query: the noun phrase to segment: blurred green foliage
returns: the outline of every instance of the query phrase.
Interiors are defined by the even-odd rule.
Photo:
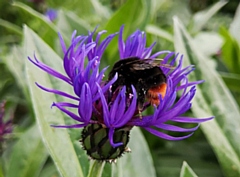
[[[35,88],[27,82],[26,71],[33,80],[39,75],[26,62],[28,55],[33,55],[34,50],[47,64],[49,57],[57,61],[61,67],[61,54],[57,32],[61,33],[67,44],[69,44],[72,32],[77,29],[77,34],[86,34],[98,25],[98,30],[106,29],[110,34],[118,31],[121,25],[125,24],[124,37],[137,29],[147,31],[147,43],[158,42],[153,50],[177,50],[177,52],[184,53],[189,62],[196,65],[196,70],[199,75],[193,76],[199,79],[205,79],[207,84],[198,89],[202,97],[197,99],[205,103],[206,110],[202,108],[200,104],[191,111],[188,116],[205,116],[206,113],[213,113],[217,120],[209,127],[204,125],[202,131],[198,130],[191,138],[181,142],[168,142],[155,137],[143,131],[145,140],[136,129],[132,145],[139,140],[142,147],[132,153],[131,157],[127,154],[115,167],[107,163],[103,170],[103,176],[133,176],[141,168],[155,176],[161,177],[190,176],[195,176],[194,171],[198,176],[215,177],[237,177],[240,173],[240,151],[236,136],[239,135],[240,125],[239,107],[240,101],[240,40],[239,36],[240,22],[240,8],[238,0],[232,0],[228,2],[213,0],[120,0],[76,0],[72,1],[52,0],[23,0],[19,1],[0,1],[0,101],[6,100],[14,112],[14,128],[13,137],[7,141],[7,147],[1,157],[0,176],[13,177],[19,176],[28,177],[38,177],[65,176],[72,171],[76,170],[84,176],[88,176],[89,164],[87,158],[78,141],[80,130],[62,132],[61,137],[74,144],[66,145],[71,149],[72,159],[75,165],[68,169],[62,169],[58,166],[65,157],[64,154],[55,154],[65,150],[65,146],[56,150],[52,147],[56,142],[61,143],[62,139],[54,140],[55,136],[48,136],[48,132],[52,131],[47,123],[51,113],[49,107],[54,98],[46,104],[40,94],[36,98],[32,96]],[[118,59],[116,40],[113,40],[107,49],[105,55],[106,60],[101,65],[112,65]],[[50,8],[56,9],[58,15],[56,21],[50,22],[44,14]],[[52,121],[70,121],[62,114],[57,117]],[[149,160],[147,164],[137,162],[145,157]],[[48,113],[46,119],[39,119],[39,115]],[[45,81],[52,86],[58,85],[52,81]],[[213,87],[217,90],[216,95],[208,93],[214,93]],[[233,166],[227,166],[226,159]],[[184,161],[188,162],[193,171]],[[229,105],[233,106],[227,110],[226,109]],[[224,155],[221,149],[226,150]],[[217,141],[225,142],[217,144]],[[128,167],[124,167],[127,163]]]

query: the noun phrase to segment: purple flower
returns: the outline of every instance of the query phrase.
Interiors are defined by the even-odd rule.
[[[75,100],[76,104],[64,102],[52,103],[60,110],[79,123],[72,125],[53,125],[53,127],[70,128],[80,128],[84,127],[82,134],[82,139],[83,147],[92,158],[99,160],[110,160],[119,157],[124,151],[128,142],[128,134],[132,127],[136,126],[141,127],[148,131],[154,135],[167,140],[181,140],[190,137],[193,133],[199,127],[199,123],[210,120],[214,117],[202,118],[187,117],[183,115],[191,108],[192,100],[196,92],[196,85],[204,81],[199,81],[189,82],[187,76],[194,70],[193,66],[182,67],[183,56],[169,51],[160,51],[156,53],[152,53],[155,42],[150,47],[146,47],[146,34],[138,30],[132,34],[124,42],[123,37],[123,26],[120,30],[118,43],[119,49],[120,61],[127,62],[133,59],[135,63],[130,65],[134,68],[127,68],[127,65],[119,63],[114,65],[116,71],[112,77],[104,78],[104,74],[108,67],[99,69],[103,54],[109,43],[117,34],[110,35],[100,43],[100,37],[106,31],[101,31],[94,36],[95,31],[85,36],[76,36],[76,32],[73,33],[72,38],[71,45],[67,48],[61,36],[60,41],[64,55],[63,64],[66,74],[59,73],[38,60],[34,55],[34,59],[28,58],[32,63],[51,75],[71,85],[74,89],[75,95],[71,95],[61,91],[44,87],[38,84],[36,85],[46,91]],[[146,83],[146,79],[143,79],[139,76],[147,77],[145,71],[153,68],[158,71],[159,75],[163,78],[162,83],[150,88]],[[192,128],[183,128],[175,125],[171,125],[170,122],[198,124]],[[183,132],[183,135],[179,137],[173,137],[163,132],[162,130],[177,132]],[[154,98],[148,99],[147,94],[150,89],[155,90]],[[78,109],[78,116],[67,109],[74,108]],[[146,115],[145,111],[153,107],[155,112]],[[161,65],[156,57],[164,56]],[[111,147],[114,149],[107,152],[103,150]],[[160,80],[159,78],[150,74],[151,78]],[[129,79],[136,76],[138,80]],[[139,106],[140,102],[142,106],[140,110]],[[130,70],[132,73],[124,72]],[[180,97],[177,97],[178,93],[180,93]],[[146,66],[146,68],[140,66]],[[155,83],[149,83],[154,85]]]
[[[12,125],[12,117],[10,117],[10,119],[8,121],[4,122],[5,108],[5,102],[1,102],[0,105],[0,142],[3,142],[6,136],[6,135],[11,133],[13,128]]]
[[[52,8],[48,9],[45,13],[45,15],[50,22],[53,22],[57,17],[57,11],[54,9],[50,9]]]

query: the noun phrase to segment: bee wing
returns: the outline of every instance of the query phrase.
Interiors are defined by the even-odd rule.
[[[132,68],[135,70],[143,70],[150,69],[154,67],[155,66],[150,63],[143,60],[139,60],[138,62],[132,63]]]
[[[154,59],[141,59],[137,57],[131,57],[124,60],[128,60],[125,64],[124,62],[125,67],[127,64],[131,70],[134,71],[141,70],[150,69],[154,67],[151,63],[151,61]]]
[[[154,66],[158,66],[170,69],[175,69],[175,67],[168,64],[163,64],[160,62],[159,64],[159,61],[163,61],[165,59],[156,58],[155,59],[151,59],[151,64]]]
[[[151,58],[141,59],[137,57],[132,57],[127,59],[132,59],[124,64],[126,65],[130,65],[133,71],[134,70],[141,70],[150,69],[157,66],[159,67],[159,66],[171,69],[174,69],[175,67],[168,64],[161,64],[161,60],[162,61],[164,60],[160,58]]]

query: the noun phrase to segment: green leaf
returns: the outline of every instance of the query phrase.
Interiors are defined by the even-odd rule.
[[[192,31],[195,33],[199,31],[204,27],[211,17],[217,13],[227,2],[228,1],[222,0],[224,1],[219,1],[216,3],[210,8],[206,10],[196,13],[193,18],[193,27]]]
[[[118,11],[116,11],[115,15],[114,13],[107,23],[106,27],[104,29],[108,31],[109,33],[113,33],[118,32],[121,26],[125,24],[124,30],[124,34],[123,36],[125,37],[137,29],[144,29],[150,18],[151,5],[152,1],[148,0],[128,0]],[[107,50],[109,61],[116,57],[117,55],[117,37],[115,37],[108,47]]]
[[[124,23],[126,27],[126,29],[132,30],[134,30],[137,28],[144,29],[144,28],[148,21],[150,17],[151,3],[153,2],[146,0],[129,0],[114,14],[108,22],[105,29],[110,32],[112,33],[113,32],[119,31],[120,28]]]
[[[56,102],[61,99],[52,94],[44,92],[35,85],[35,82],[37,82],[45,87],[49,88],[53,88],[65,91],[67,90],[72,90],[70,86],[63,82],[54,80],[47,74],[42,71],[26,59],[25,58],[26,70],[26,75],[30,92],[30,94],[34,110],[38,125],[44,142],[60,174],[64,177],[83,177],[83,172],[81,168],[77,153],[75,152],[73,143],[71,140],[67,130],[65,129],[56,129],[51,127],[52,124],[57,125],[62,124],[67,124],[74,121],[69,118],[64,123],[64,117],[62,113],[58,110],[56,108],[50,109],[52,102]],[[54,53],[32,30],[25,26],[24,29],[24,45],[26,53],[24,57],[30,56],[32,58],[34,52],[38,59],[44,61],[44,63],[63,73],[62,61],[61,58]],[[85,166],[89,166],[86,160],[85,162]],[[71,92],[67,91],[67,92],[71,94]]]
[[[17,34],[22,35],[22,29],[18,26],[14,24],[9,22],[2,19],[0,19],[0,26],[2,26],[10,30],[11,31],[15,32]]]
[[[231,72],[235,73],[240,74],[240,47],[236,40],[231,35],[225,28],[221,28],[220,30],[220,34],[222,35],[225,40],[225,42],[222,48],[222,59],[224,63]]]
[[[1,164],[0,169],[0,177],[5,177],[3,175],[2,166]]]
[[[90,25],[85,21],[77,16],[75,13],[68,11],[63,10],[59,10],[58,13],[58,18],[56,26],[60,30],[61,34],[66,34],[64,35],[68,36],[72,34],[74,30],[77,30],[78,34],[87,34],[88,31],[92,29]]]
[[[30,7],[20,2],[14,2],[13,5],[14,6],[19,8],[26,12],[30,15],[30,17],[34,18],[34,23],[28,23],[32,21],[29,20],[25,22],[32,27],[41,37],[41,38],[51,46],[53,47],[55,44],[55,39],[57,38],[57,34],[58,30],[54,24],[48,21],[48,19],[42,14],[41,14]],[[65,38],[64,34],[63,37],[64,38]]]
[[[37,177],[46,160],[48,156],[48,154],[46,148],[45,148],[40,135],[37,125],[35,125],[30,128],[22,135],[20,139],[14,146],[11,155],[10,159],[9,166],[6,173],[6,177],[16,177],[16,175],[19,177]]]
[[[161,176],[165,177],[172,176],[179,176],[181,166],[183,161],[187,161],[198,175],[201,177],[217,177],[224,176],[217,161],[215,155],[211,149],[207,141],[199,136],[200,131],[198,130],[192,137],[187,140],[181,141],[168,141],[166,142],[163,140],[165,144],[162,144],[161,140],[159,140],[159,148],[153,149],[152,154],[154,161],[155,167],[157,172],[157,176]]]
[[[180,177],[197,177],[197,176],[191,168],[187,163],[187,162],[184,161],[181,169]]]
[[[238,103],[239,106],[240,104],[240,88],[239,90],[240,86],[240,74],[236,74],[224,72],[219,72],[219,73],[224,81],[225,83],[232,92],[235,99]]]
[[[95,13],[96,12],[95,16],[99,16],[106,19],[110,17],[111,13],[110,15],[110,9],[105,6],[101,4],[99,0],[90,0],[94,8]]]
[[[52,163],[45,165],[40,174],[38,177],[60,177],[60,176],[54,164]]]
[[[226,84],[231,91],[240,92],[240,74],[236,74],[223,72],[219,72],[219,73]]]
[[[63,63],[62,58],[59,57],[52,49],[47,46],[47,44],[43,43],[41,39],[35,35],[34,35],[30,42],[34,43],[35,47],[31,48],[28,47],[28,52],[25,57],[29,56],[33,59],[33,53],[37,54],[37,58],[41,59],[45,64],[53,68],[57,71],[64,74],[65,72],[63,68]],[[68,131],[70,135],[71,141],[75,150],[77,153],[80,164],[85,167],[82,167],[82,169],[84,174],[87,174],[89,165],[87,156],[85,152],[81,147],[80,141],[79,143],[81,129],[69,129]],[[48,88],[58,89],[66,92],[66,93],[74,95],[73,88],[66,84],[65,82],[59,81],[51,76],[49,77],[51,84]],[[66,125],[75,124],[77,123],[67,116],[63,116]],[[71,102],[71,100],[58,96],[56,96],[57,101],[64,101]],[[50,109],[50,106],[54,100],[49,99],[47,109]],[[40,80],[35,78],[34,82],[39,82],[37,83],[42,84]],[[48,95],[50,94],[45,92],[40,89],[38,89],[39,92],[44,92],[42,93]],[[56,131],[66,131],[63,129],[56,129]],[[39,72],[43,74],[45,72],[42,72],[39,68],[35,68],[40,71]],[[51,123],[54,124],[61,124],[59,123]],[[59,110],[56,111],[60,112]],[[70,38],[71,34],[69,37]],[[52,108],[55,109],[57,108]]]
[[[192,110],[194,114],[198,117],[208,117],[214,114],[215,119],[202,124],[201,127],[204,133],[216,154],[219,161],[226,176],[240,176],[240,143],[239,139],[240,135],[240,115],[239,108],[231,94],[219,75],[218,74],[213,66],[208,64],[208,62],[210,59],[203,54],[194,43],[192,39],[183,26],[176,17],[174,20],[175,44],[175,50],[184,54],[184,65],[188,65],[192,64],[196,66],[196,70],[191,74],[190,80],[199,80],[204,79],[206,82],[202,84],[197,87],[197,93],[193,102]]]
[[[214,32],[200,32],[195,36],[193,40],[195,43],[203,53],[207,56],[209,56],[216,55],[219,51],[223,44],[223,40],[221,36],[218,34]],[[200,44],[202,45],[199,45]]]
[[[133,128],[135,129],[131,130],[129,147],[132,151],[133,152],[129,153],[126,154],[117,161],[117,165],[112,166],[112,177],[118,176],[119,177],[126,177],[131,176],[144,177],[148,176],[155,177],[156,173],[154,167],[152,158],[145,139],[144,138],[139,128]]]
[[[66,9],[73,12],[83,19],[87,21],[92,24],[93,23],[98,23],[96,24],[102,23],[102,22],[105,18],[109,18],[110,14],[110,10],[104,6],[98,1],[100,0],[88,0],[86,1],[82,0],[70,1],[66,1],[58,0],[60,1],[53,0],[49,0],[48,3],[49,7],[58,7]]]
[[[4,63],[6,64],[8,68],[11,72],[15,78],[15,79],[17,82],[17,83],[23,91],[28,101],[29,99],[29,95],[26,80],[22,78],[26,77],[25,76],[24,69],[24,55],[23,48],[19,46],[13,46],[8,54],[5,56],[3,58]]]
[[[240,3],[235,13],[234,19],[233,20],[230,26],[229,30],[232,36],[238,41],[238,42],[240,46],[240,37],[239,33],[240,29]]]
[[[171,42],[173,42],[173,38],[172,34],[171,34],[167,31],[162,29],[155,25],[147,25],[146,27],[146,31],[149,33],[165,39]]]

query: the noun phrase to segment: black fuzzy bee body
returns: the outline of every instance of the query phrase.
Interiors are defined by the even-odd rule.
[[[155,100],[159,100],[158,95],[161,89],[162,89],[161,86],[165,84],[166,86],[167,79],[165,75],[161,69],[160,66],[155,63],[153,59],[140,59],[136,57],[131,57],[133,58],[129,58],[123,59],[115,63],[109,75],[109,80],[113,78],[117,72],[118,74],[118,78],[116,82],[112,85],[112,92],[114,92],[118,87],[126,85],[127,89],[127,93],[131,93],[131,86],[132,84],[135,88],[137,92],[138,100],[138,107],[140,111],[143,107],[143,103],[145,102],[145,98],[148,98],[151,103],[155,104],[155,102],[150,100],[154,97]],[[155,94],[148,95],[149,91]]]

